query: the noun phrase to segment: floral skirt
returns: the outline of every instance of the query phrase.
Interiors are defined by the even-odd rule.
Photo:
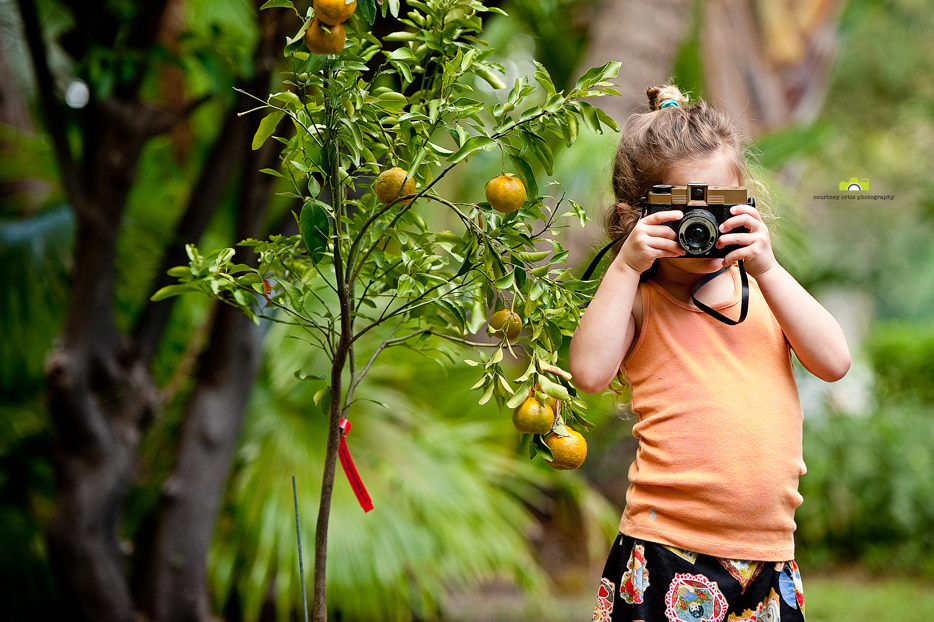
[[[804,601],[801,577],[795,562],[761,562],[724,559],[636,539],[620,534],[612,547],[603,574],[593,618],[594,622],[804,622]]]

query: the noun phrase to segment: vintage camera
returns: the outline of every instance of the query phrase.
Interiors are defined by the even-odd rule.
[[[644,200],[645,215],[662,211],[679,210],[683,212],[683,219],[662,223],[675,231],[680,245],[686,252],[683,258],[723,258],[738,247],[734,245],[716,249],[716,243],[719,237],[719,226],[731,217],[730,208],[738,204],[756,205],[754,199],[748,196],[746,187],[720,187],[697,183],[693,183],[686,186],[655,185]],[[730,232],[749,232],[745,227],[737,227]]]

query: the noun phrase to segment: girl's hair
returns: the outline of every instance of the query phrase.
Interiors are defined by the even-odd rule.
[[[627,121],[616,153],[611,182],[615,198],[615,203],[608,208],[604,220],[605,230],[610,239],[622,238],[613,248],[617,252],[642,215],[642,201],[654,184],[662,184],[673,167],[698,162],[718,153],[725,155],[736,176],[756,199],[759,211],[768,213],[768,206],[761,203],[766,192],[750,175],[745,143],[731,120],[721,111],[700,100],[690,103],[677,87],[670,85],[648,87],[647,92],[650,112],[632,114]],[[676,102],[677,106],[669,104],[662,107],[669,100]]]

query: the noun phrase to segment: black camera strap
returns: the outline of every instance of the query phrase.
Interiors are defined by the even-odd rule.
[[[725,266],[716,272],[706,275],[695,284],[692,291],[692,302],[705,313],[727,325],[736,325],[744,321],[748,313],[749,295],[748,277],[743,264],[743,260],[739,260],[738,264],[741,280],[741,306],[739,318],[735,320],[722,314],[699,301],[696,297],[697,292],[714,278],[728,270],[730,266]],[[621,236],[612,241],[600,250],[588,266],[581,278],[582,282],[589,280],[601,260],[614,245],[627,237]],[[580,304],[580,308],[586,308],[590,301]]]
[[[735,320],[724,315],[713,309],[701,302],[696,298],[696,294],[700,289],[714,278],[728,270],[730,266],[725,266],[716,272],[706,275],[697,282],[693,288],[692,293],[692,300],[695,305],[704,312],[723,323],[730,325],[736,325],[744,321],[748,313],[749,295],[749,290],[748,277],[744,267],[743,260],[739,260],[738,264],[741,280],[741,306],[739,318]]]

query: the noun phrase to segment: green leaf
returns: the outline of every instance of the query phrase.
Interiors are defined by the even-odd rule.
[[[296,94],[290,91],[283,91],[278,93],[277,93],[269,98],[270,102],[276,103],[283,108],[290,108],[294,110],[298,110],[302,108],[302,102]]]
[[[570,396],[566,388],[559,384],[552,381],[542,374],[538,374],[537,379],[543,391],[549,396],[559,400],[569,400]]]
[[[618,123],[603,110],[599,108],[595,107],[595,111],[597,116],[602,123],[607,126],[612,128],[615,131],[619,131]]]
[[[594,133],[602,134],[603,132],[596,107],[587,102],[580,101],[575,103],[578,105],[581,112],[581,116],[588,128]]]
[[[407,61],[417,62],[417,58],[415,56],[408,48],[404,47],[400,47],[395,50],[388,56],[388,60]]]
[[[516,388],[511,398],[506,402],[506,406],[513,409],[519,406],[527,397],[530,384],[528,381]]]
[[[549,176],[553,174],[554,158],[552,149],[546,140],[542,137],[532,132],[528,132],[531,140],[530,141],[536,155],[542,164],[546,172]]]
[[[310,258],[313,264],[317,264],[326,253],[330,231],[327,213],[318,203],[305,203],[302,208],[300,218],[300,231],[302,239],[308,250]]]
[[[164,287],[155,292],[151,298],[152,301],[156,302],[178,295],[189,292],[194,291],[192,287],[188,285],[178,284],[172,284]]]
[[[252,150],[258,150],[264,143],[275,131],[278,124],[285,115],[284,111],[275,110],[267,115],[260,123],[252,142]]]
[[[530,457],[535,457],[533,451],[542,454],[545,460],[550,462],[554,460],[553,454],[548,446],[544,442],[542,436],[534,434],[532,443],[530,443]]]
[[[518,175],[522,180],[527,190],[529,199],[532,200],[539,196],[539,191],[532,167],[528,163],[523,157],[509,152],[509,158],[517,170]]]
[[[537,251],[535,252],[517,252],[516,255],[521,259],[526,262],[535,263],[544,259],[549,255],[551,251]]]
[[[513,271],[496,280],[495,285],[497,289],[502,290],[512,287],[515,281],[515,275],[514,271]]]
[[[375,18],[377,13],[376,4],[375,0],[358,0],[357,10],[357,14],[361,16],[371,27],[375,22]]]
[[[401,93],[393,91],[387,91],[389,92],[381,93],[378,97],[378,103],[382,108],[392,110],[400,110],[408,104],[408,99]]]
[[[491,379],[487,388],[478,403],[479,405],[483,405],[489,401],[493,394],[495,387],[495,382]]]
[[[506,85],[500,78],[500,77],[489,68],[481,65],[473,67],[472,72],[487,82],[493,89],[505,89]]]
[[[260,11],[269,8],[292,8],[294,11],[294,7],[291,0],[269,0],[260,7]]]
[[[451,163],[456,163],[461,161],[479,151],[484,150],[492,150],[497,145],[496,141],[489,137],[485,136],[473,136],[466,141],[448,160]]]
[[[313,381],[326,380],[325,376],[321,375],[308,374],[303,371],[305,370],[296,370],[294,373],[294,377],[301,381]]]
[[[575,90],[585,90],[589,89],[596,84],[617,77],[622,62],[612,61],[600,67],[592,67],[582,76],[578,79],[575,85]]]
[[[565,142],[567,147],[571,147],[577,138],[579,129],[577,118],[574,114],[566,114],[564,121],[566,122],[561,125],[562,132],[564,136]]]

